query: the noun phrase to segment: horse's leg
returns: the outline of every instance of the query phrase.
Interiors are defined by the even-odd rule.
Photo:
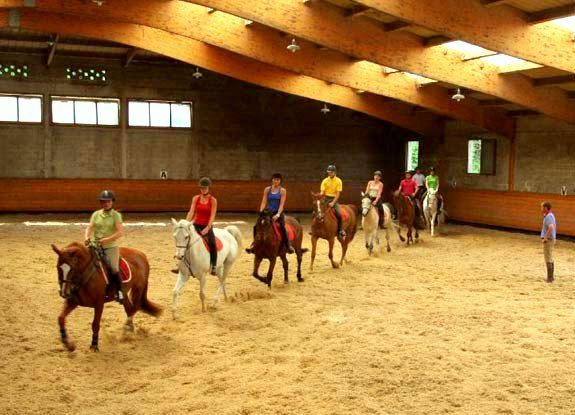
[[[69,339],[66,331],[65,322],[66,317],[78,306],[77,304],[72,302],[67,298],[64,303],[64,306],[58,318],[58,320],[60,331],[61,340],[64,345],[68,351],[75,351],[75,344],[71,341]]]
[[[435,236],[435,221],[438,213],[434,212],[431,219],[431,235],[434,236]]]
[[[340,266],[343,265],[343,264],[347,250],[348,244],[349,244],[349,240],[346,238],[340,242],[342,250],[342,253],[340,261]]]
[[[219,302],[219,298],[222,292],[226,293],[225,292],[225,276],[222,269],[220,267],[217,272],[218,276],[219,284],[218,288],[214,297],[213,306],[213,308],[217,308],[216,307]],[[225,295],[225,296],[227,300],[227,295]]]
[[[407,245],[411,244],[409,243],[412,242],[413,242],[412,231],[412,224],[408,224],[407,237]]]
[[[289,264],[287,258],[285,254],[280,257],[281,259],[284,271],[284,283],[286,283],[287,284],[289,282],[288,273]]]
[[[405,238],[401,235],[401,222],[399,222],[397,228],[398,235],[399,237],[401,242],[405,242]]]
[[[206,295],[205,290],[206,292],[207,279],[205,273],[201,273],[203,274],[199,277],[200,283],[200,290],[199,294],[202,305],[202,312],[206,312],[206,307],[205,303]]]
[[[297,275],[298,282],[303,282],[304,280],[301,275],[301,265],[303,254],[301,251],[301,249],[300,247],[297,251],[296,255],[297,257],[297,272],[296,277]]]
[[[261,282],[266,283],[266,279],[260,276],[259,275],[258,273],[260,265],[263,259],[263,258],[259,256],[256,254],[254,261],[254,270],[252,276]]]
[[[94,316],[92,324],[92,340],[90,348],[91,351],[97,352],[99,351],[98,344],[99,333],[100,325],[101,318],[104,306],[103,302],[96,304],[94,311]]]
[[[333,260],[333,255],[334,241],[334,237],[332,237],[328,239],[329,249],[328,256],[331,262],[333,268],[339,268],[339,264],[335,263]]]
[[[273,277],[273,273],[275,266],[275,262],[276,264],[277,257],[272,257],[271,259],[270,257],[270,262],[266,279],[266,282],[269,288],[271,288],[271,284]]]
[[[173,290],[172,311],[173,318],[176,319],[177,317],[177,301],[181,291],[183,287],[189,278],[189,276],[184,274],[180,271],[178,274],[178,279],[175,286]]]
[[[414,226],[415,232],[415,239],[417,243],[420,240],[418,239],[419,237],[418,229],[415,227]],[[412,241],[413,243],[413,238]]]
[[[313,234],[311,240],[312,246],[311,257],[310,266],[310,270],[313,270],[313,266],[316,254],[316,249],[318,237],[314,235]]]

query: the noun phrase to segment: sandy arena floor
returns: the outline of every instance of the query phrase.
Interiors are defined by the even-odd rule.
[[[544,283],[544,265],[538,236],[450,225],[435,239],[423,233],[421,243],[406,249],[394,235],[392,251],[377,258],[367,258],[360,230],[349,252],[350,263],[337,271],[328,266],[327,242],[321,242],[314,272],[309,272],[309,252],[304,259],[304,283],[296,283],[294,266],[290,273],[291,283],[284,287],[280,263],[271,293],[251,276],[252,257],[242,253],[227,283],[232,300],[201,314],[197,280],[185,286],[180,302],[180,320],[173,321],[169,309],[158,319],[137,313],[135,334],[123,335],[122,326],[125,316],[118,304],[107,304],[103,317],[99,353],[90,352],[92,309],[78,309],[68,318],[68,330],[79,349],[69,354],[60,343],[56,319],[62,303],[57,291],[56,257],[48,244],[64,245],[83,236],[83,226],[27,227],[20,222],[27,220],[87,221],[88,216],[39,216],[0,216],[0,393],[0,414],[353,414],[571,414],[575,413],[575,243],[561,240],[556,247],[556,284]],[[151,265],[149,298],[167,307],[176,277],[169,272],[175,247],[170,227],[129,227],[122,244],[147,252]],[[169,221],[169,215],[126,215],[125,221]],[[251,224],[239,225],[248,244]],[[210,281],[208,295],[211,300],[216,288],[215,279]],[[241,216],[224,219],[252,221],[253,217]],[[305,247],[311,247],[306,225]]]

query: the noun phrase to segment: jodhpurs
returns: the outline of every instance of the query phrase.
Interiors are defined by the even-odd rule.
[[[209,231],[205,236],[208,243],[210,258],[210,266],[216,266],[217,262],[217,249],[215,237],[212,226]],[[207,225],[194,224],[194,228],[199,234]],[[201,234],[200,237],[204,237]]]
[[[342,220],[340,208],[339,204],[336,202],[333,207],[334,212],[337,220],[338,233],[341,232],[342,228]],[[334,197],[329,196],[325,196],[325,200],[328,204],[329,203],[334,200]],[[327,211],[326,214],[328,214]]]

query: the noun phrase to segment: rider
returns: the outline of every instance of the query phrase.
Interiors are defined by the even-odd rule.
[[[437,191],[439,190],[439,178],[436,174],[435,168],[432,165],[429,169],[429,174],[426,178],[425,181],[426,190],[433,189]],[[440,195],[438,198],[438,204],[437,209],[439,215],[441,209],[441,205],[443,201]]]
[[[420,200],[425,192],[426,188],[426,180],[425,182],[426,177],[425,175],[421,173],[421,170],[419,166],[415,168],[415,173],[412,178],[415,183],[416,183],[417,187],[416,195],[416,199]]]
[[[379,225],[380,229],[383,229],[384,218],[382,201],[383,191],[384,186],[382,180],[382,172],[378,170],[374,172],[373,179],[369,181],[366,187],[365,193],[369,196],[372,201],[372,205],[376,207],[378,211],[379,217]]]
[[[336,176],[337,171],[335,165],[329,165],[326,170],[329,177],[324,178],[321,184],[320,191],[320,195],[324,197],[325,201],[328,202],[328,206],[333,208],[337,220],[338,236],[341,238],[345,238],[346,234],[342,227],[342,219],[338,200],[341,194],[343,187],[341,179]]]
[[[413,205],[416,211],[416,217],[418,214],[418,208],[417,204],[414,199],[417,192],[417,186],[415,182],[412,178],[412,171],[405,171],[405,179],[401,181],[399,186],[398,191],[401,195],[409,197],[409,198]]]
[[[86,245],[90,245],[92,236],[102,247],[110,269],[111,279],[117,286],[117,300],[122,304],[124,299],[123,285],[120,279],[119,272],[119,263],[120,257],[119,252],[119,248],[116,241],[123,235],[123,222],[121,214],[113,208],[115,200],[115,195],[113,191],[109,190],[104,190],[99,194],[99,199],[102,209],[95,211],[91,216],[90,222],[85,232]]]
[[[271,186],[268,186],[264,189],[261,203],[259,209],[260,214],[266,208],[272,212],[274,221],[276,221],[279,225],[283,241],[287,252],[290,254],[295,252],[289,241],[285,225],[285,217],[284,208],[287,195],[287,190],[281,186],[283,179],[282,175],[279,173],[273,173],[271,180]],[[253,243],[252,247],[246,248],[246,252],[253,253]],[[254,239],[256,229],[254,225]]]

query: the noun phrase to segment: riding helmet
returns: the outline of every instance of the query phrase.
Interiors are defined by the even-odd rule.
[[[109,190],[104,190],[100,193],[99,197],[99,201],[115,201],[115,195],[113,191]]]
[[[376,171],[375,171],[373,175],[375,175],[373,176],[378,175],[381,179],[383,176],[383,175],[382,171],[378,170]]]
[[[329,165],[326,170],[327,172],[331,172],[336,173],[336,169],[335,165]]]
[[[199,186],[202,187],[210,187],[212,183],[210,178],[206,177],[202,177],[199,181]]]
[[[429,171],[435,171],[435,170],[434,166],[430,166]]]

